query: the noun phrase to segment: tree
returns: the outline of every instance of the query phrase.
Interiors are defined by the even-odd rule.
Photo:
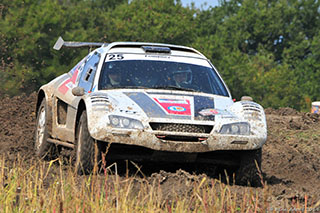
[[[112,12],[105,14],[104,20],[108,20],[103,25],[103,29],[104,36],[109,42],[114,41],[134,41],[157,42],[179,44],[187,44],[191,43],[195,36],[194,31],[195,26],[194,19],[194,10],[182,7],[180,3],[175,4],[174,0],[132,0],[129,5],[123,4],[118,6]]]
[[[61,1],[41,0],[37,1],[27,0],[21,1],[19,0],[5,1],[2,10],[2,19],[0,23],[0,30],[1,53],[2,67],[1,72],[3,77],[1,87],[7,94],[17,94],[20,92],[30,92],[35,90],[41,85],[47,82],[70,68],[82,57],[87,53],[86,50],[74,50],[70,51],[62,50],[59,54],[52,49],[57,38],[61,35],[71,39],[86,41],[97,38],[96,27],[100,25],[105,20],[101,20],[101,16],[109,7],[113,9],[116,5],[127,1],[108,1],[104,7],[100,7],[103,1],[99,0],[93,1]]]
[[[180,0],[123,0],[119,1],[87,0],[40,0],[36,1],[28,0],[3,0],[0,4],[1,17],[0,28],[0,55],[1,61],[0,72],[1,76],[0,89],[9,94],[17,94],[23,91],[30,92],[72,67],[87,53],[87,49],[63,49],[57,52],[51,48],[60,35],[66,40],[107,42],[120,41],[141,41],[178,44],[194,47],[199,50],[210,59],[222,75],[235,98],[239,99],[244,95],[249,95],[266,107],[278,107],[289,106],[298,109],[308,110],[311,101],[318,99],[320,88],[318,81],[320,76],[319,65],[320,24],[319,1],[311,0],[220,0],[220,5],[206,10],[200,10],[192,6],[187,8],[183,7]]]

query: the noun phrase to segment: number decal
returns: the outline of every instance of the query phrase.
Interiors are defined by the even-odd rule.
[[[122,60],[124,58],[122,54],[108,54],[107,58],[108,56],[108,60]]]

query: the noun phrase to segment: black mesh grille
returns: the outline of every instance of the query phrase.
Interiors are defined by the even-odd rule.
[[[200,125],[184,124],[166,123],[150,123],[150,125],[153,130],[162,131],[182,132],[195,133],[205,133],[209,134],[213,128],[213,126],[207,125]]]

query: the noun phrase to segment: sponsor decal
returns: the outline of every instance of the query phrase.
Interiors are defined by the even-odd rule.
[[[172,111],[181,112],[186,111],[186,108],[179,106],[169,106],[168,109]]]
[[[204,109],[199,112],[200,115],[205,116],[207,116],[216,115],[220,113],[215,109],[209,108],[208,109]]]
[[[165,111],[167,114],[182,115],[191,115],[191,103],[189,99],[176,98],[167,98],[153,97],[154,101],[158,103]]]
[[[62,94],[66,94],[68,90],[73,88],[75,84],[78,74],[78,73],[79,72],[77,68],[71,78],[68,79],[63,83],[62,84],[58,89],[58,92],[59,90]]]
[[[160,103],[155,99],[165,99],[167,98],[163,95],[156,95],[150,96],[143,92],[124,92],[125,96],[126,95],[132,100],[145,112],[148,117],[153,118],[162,118],[183,119],[190,119],[191,117],[191,112],[188,116],[188,114],[181,114],[180,112],[171,111],[167,109],[160,105]],[[167,107],[174,106],[178,106],[175,104],[171,104],[171,103],[167,105]],[[183,97],[176,98],[180,100],[183,100]],[[190,98],[191,107],[192,105],[192,99]],[[185,113],[188,110],[185,106],[186,111],[181,112]],[[176,99],[170,99],[171,101]],[[184,103],[188,104],[188,101]]]
[[[69,90],[75,87],[76,80],[78,76],[78,74],[82,71],[84,63],[84,61],[88,58],[86,57],[82,60],[81,60],[71,72],[72,74],[71,78],[69,78],[64,82],[61,85],[58,89],[58,91],[62,93],[62,94],[66,94]]]

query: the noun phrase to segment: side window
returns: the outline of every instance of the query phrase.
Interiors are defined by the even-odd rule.
[[[210,75],[210,76],[209,80],[214,94],[225,96],[228,96],[228,93],[222,81],[217,74],[215,70],[212,69],[211,71],[213,75]]]
[[[78,71],[83,64],[88,56],[85,57],[77,64],[69,71],[69,75],[70,73],[71,77],[78,68]]]
[[[83,70],[80,77],[79,85],[77,86],[82,87],[83,87],[85,91],[86,92],[90,91],[94,78],[96,71],[100,58],[100,54],[96,52],[89,58],[89,59],[84,66]]]

